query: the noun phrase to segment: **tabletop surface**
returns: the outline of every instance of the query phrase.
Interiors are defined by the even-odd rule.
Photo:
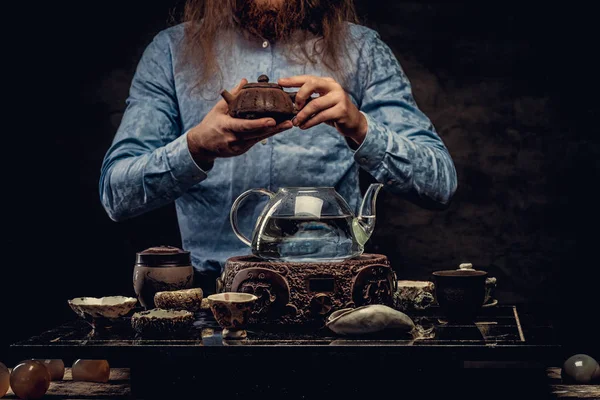
[[[466,357],[469,352],[471,359],[490,351],[496,356],[503,355],[540,357],[559,347],[551,324],[533,314],[520,314],[517,306],[500,305],[484,309],[473,324],[450,324],[444,320],[437,307],[432,307],[417,314],[409,314],[417,326],[413,333],[382,332],[365,336],[339,336],[324,327],[288,326],[252,327],[247,329],[247,340],[223,340],[220,329],[209,310],[202,310],[197,314],[193,329],[187,334],[169,338],[154,338],[142,337],[131,328],[129,319],[125,317],[118,326],[110,330],[95,331],[83,320],[75,319],[53,329],[12,345],[11,350],[28,357],[33,351],[40,357],[69,353],[76,357],[82,357],[103,354],[125,358],[141,350],[163,352],[180,355],[222,353],[241,348],[250,351],[268,351],[268,348],[325,351],[358,351],[365,348],[382,347],[392,351],[459,351]]]

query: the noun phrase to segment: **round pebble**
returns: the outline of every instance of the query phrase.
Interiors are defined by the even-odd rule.
[[[10,372],[6,366],[2,363],[0,363],[0,398],[2,398],[7,392],[9,388],[10,384]]]
[[[13,370],[10,376],[10,385],[15,395],[22,399],[27,400],[31,399],[33,400],[42,398],[45,394],[50,386],[51,378],[50,374],[46,366],[38,361],[32,360],[28,360],[17,365]]]
[[[73,380],[77,381],[100,382],[108,382],[110,374],[110,368],[107,360],[93,360],[77,359],[72,366],[72,376]]]
[[[51,380],[54,381],[62,380],[64,376],[65,370],[65,366],[63,360],[59,359],[35,359],[43,364],[47,367],[49,371],[51,376]]]
[[[588,355],[582,354],[577,354],[570,357],[564,362],[561,372],[561,376],[564,383],[584,384],[588,384],[592,382],[599,369],[599,365],[596,360]]]

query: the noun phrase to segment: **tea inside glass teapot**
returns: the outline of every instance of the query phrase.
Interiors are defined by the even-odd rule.
[[[230,222],[235,233],[240,240],[252,248],[253,254],[266,260],[288,262],[337,262],[356,257],[363,253],[365,244],[373,232],[375,224],[375,205],[377,195],[383,184],[371,184],[365,194],[358,216],[354,215],[346,201],[331,187],[298,187],[281,188],[275,193],[262,189],[251,189],[241,194],[233,203],[230,214]],[[259,216],[250,240],[240,232],[237,222],[237,212],[240,205],[248,196],[256,193],[266,195],[270,200]]]

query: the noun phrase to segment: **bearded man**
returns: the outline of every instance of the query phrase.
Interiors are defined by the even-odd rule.
[[[392,52],[375,31],[358,25],[352,0],[188,0],[185,10],[185,21],[158,33],[145,50],[134,76],[122,121],[102,166],[100,184],[101,202],[112,220],[124,220],[175,201],[183,247],[190,252],[198,276],[207,275],[211,284],[229,257],[248,253],[248,248],[236,238],[230,226],[229,210],[238,195],[250,188],[264,188],[274,191],[281,187],[334,187],[355,210],[360,203],[359,168],[363,169],[393,193],[421,204],[448,205],[457,187],[456,170],[447,149],[428,118],[420,111],[413,98],[410,83]],[[229,117],[227,103],[218,96],[223,88],[233,88],[235,94],[250,78],[253,82],[263,73],[286,88],[299,88],[295,100],[300,111],[294,119],[277,125],[273,119],[242,120]],[[240,214],[239,226],[248,233],[265,203],[258,198]]]

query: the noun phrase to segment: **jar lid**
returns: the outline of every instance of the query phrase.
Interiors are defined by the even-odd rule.
[[[189,251],[185,251],[176,247],[163,245],[149,248],[137,253],[136,254],[136,265],[142,266],[161,267],[191,266],[191,257]]]

